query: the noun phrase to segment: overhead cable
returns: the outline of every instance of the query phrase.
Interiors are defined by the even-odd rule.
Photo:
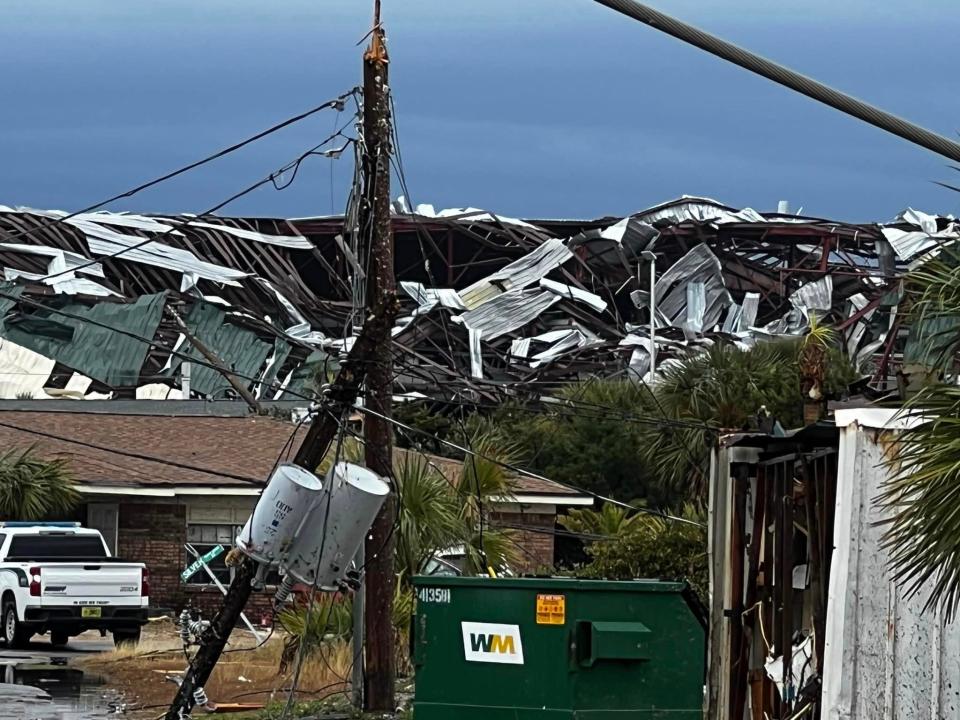
[[[0,427],[44,438],[51,439],[134,459],[161,464],[183,470],[198,472],[253,484],[259,486],[263,484],[262,479],[215,470],[206,467],[196,466],[167,459],[89,442],[33,428],[29,428],[6,422],[0,421]]]
[[[960,162],[960,144],[941,135],[887,112],[790,69],[634,0],[594,0],[598,3],[752,72],[829,106],[950,159]]]
[[[45,282],[62,275],[75,273],[85,268],[100,264],[105,260],[117,258],[127,253],[141,248],[194,223],[202,221],[226,206],[271,182],[276,190],[284,190],[292,183],[300,166],[305,159],[318,154],[319,149],[340,135],[345,126],[315,146],[309,149],[293,160],[272,173],[199,214],[182,220],[169,219],[168,222],[175,223],[165,231],[106,255],[98,255],[97,258],[39,278],[34,282]],[[294,175],[286,184],[278,186],[276,181],[282,174],[292,170]]]
[[[341,109],[346,99],[358,93],[360,88],[354,88],[338,97],[278,123],[258,133],[199,160],[130,189],[77,211],[52,219],[38,227],[5,234],[7,241],[31,235],[64,222],[80,215],[96,211],[118,200],[131,197],[145,190],[230,154],[246,146],[324,110],[332,107]]]
[[[439,437],[427,431],[412,427],[399,421],[376,412],[366,407],[356,407],[357,412],[376,416],[406,431],[422,435],[465,454],[470,454],[485,461],[493,463],[520,475],[546,482],[553,483],[591,496],[602,501],[628,509],[660,517],[666,519],[703,527],[701,523],[647,508],[635,506],[600,494],[578,486],[553,480],[514,465],[475,451]]]

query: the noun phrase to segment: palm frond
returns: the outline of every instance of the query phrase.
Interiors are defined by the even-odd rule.
[[[46,460],[39,457],[36,444],[25,448],[13,448],[0,455],[0,516],[20,520],[40,520],[68,515],[78,503],[79,495],[72,482],[72,476],[64,459]]]
[[[901,434],[891,458],[892,476],[882,487],[877,503],[889,516],[882,546],[888,551],[896,582],[905,584],[908,597],[929,589],[926,607],[942,606],[949,618],[955,617],[960,605],[960,387],[942,385],[923,389],[913,400],[910,406],[921,409],[926,420]]]
[[[397,570],[405,581],[417,573],[427,559],[437,552],[466,542],[468,533],[461,516],[461,501],[451,480],[447,478],[422,454],[409,452],[401,455],[394,464],[394,473],[399,495],[397,542]]]

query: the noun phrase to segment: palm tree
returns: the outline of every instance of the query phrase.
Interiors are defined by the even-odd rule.
[[[709,456],[715,436],[715,429],[738,430],[749,427],[751,418],[764,406],[786,426],[798,426],[801,420],[801,400],[798,365],[798,343],[794,341],[762,343],[751,349],[743,349],[727,343],[720,343],[665,370],[655,387],[648,415],[661,416],[678,424],[654,423],[640,428],[643,457],[666,495],[705,502]]]
[[[393,472],[398,498],[395,569],[402,585],[408,588],[410,578],[419,572],[427,560],[439,552],[457,547],[463,547],[466,558],[464,571],[469,574],[485,574],[488,567],[501,568],[517,560],[518,550],[511,531],[488,527],[488,509],[493,498],[510,498],[513,494],[514,482],[502,464],[512,464],[516,461],[515,447],[496,434],[477,431],[466,441],[470,451],[462,464],[451,463],[415,450],[399,450],[395,452]],[[347,437],[339,448],[339,455],[342,461],[362,463],[363,449],[359,440]],[[328,472],[338,449],[332,446],[316,471],[321,474]]]
[[[605,503],[599,511],[586,508],[569,510],[567,514],[558,518],[558,523],[571,532],[583,536],[589,540],[591,535],[597,538],[612,537],[628,531],[635,525],[642,523],[644,518],[648,518],[652,515],[634,512],[632,515],[628,509],[611,503]]]
[[[960,388],[956,385],[957,369],[956,360],[960,351],[960,252],[946,247],[940,255],[907,276],[906,291],[908,300],[912,300],[909,349],[918,363],[929,371],[920,374],[929,382],[905,405],[905,411],[922,414],[921,422],[900,435],[890,459],[891,478],[883,487],[877,502],[889,515],[883,546],[889,551],[895,580],[906,584],[909,597],[922,589],[931,591],[925,607],[940,606],[952,620],[960,606],[960,484]]]
[[[402,580],[407,581],[420,570],[424,563],[437,552],[466,543],[468,536],[467,529],[462,521],[460,499],[457,492],[438,467],[423,454],[408,452],[399,455],[394,465],[394,474],[398,489],[398,512],[396,569]]]
[[[493,499],[503,500],[512,498],[516,483],[505,466],[516,464],[517,448],[512,442],[494,433],[476,432],[468,438],[468,453],[455,484],[460,506],[460,518],[467,535],[467,540],[464,546],[466,558],[464,571],[469,574],[484,574],[490,569],[504,568],[517,560],[519,548],[513,538],[513,532],[508,529],[496,529],[489,526],[487,509]]]
[[[36,520],[65,515],[72,511],[79,499],[79,495],[72,482],[72,478],[65,460],[44,460],[39,457],[35,445],[24,448],[13,448],[0,455],[0,517],[21,520]]]
[[[808,332],[801,341],[798,361],[804,408],[803,419],[805,423],[814,423],[824,416],[826,409],[826,384],[828,365],[828,353],[835,336],[834,330],[821,324],[814,314],[810,319],[810,324]]]

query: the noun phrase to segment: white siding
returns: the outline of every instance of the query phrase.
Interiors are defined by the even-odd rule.
[[[920,595],[907,600],[901,589],[891,582],[887,554],[880,545],[884,529],[875,523],[884,518],[873,502],[889,472],[884,460],[891,433],[878,428],[864,427],[855,421],[845,425],[841,433],[835,531],[835,550],[831,573],[827,623],[822,716],[827,720],[935,719],[960,717],[960,624],[944,625],[937,612],[922,613],[925,598]]]

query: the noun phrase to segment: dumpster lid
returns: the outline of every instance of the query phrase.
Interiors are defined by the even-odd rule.
[[[494,578],[479,576],[475,577],[451,576],[416,576],[411,579],[414,586],[444,587],[473,587],[535,590],[539,589],[558,590],[601,590],[610,591],[664,593],[683,593],[689,586],[684,582],[641,579],[633,580],[595,580],[564,577]]]

